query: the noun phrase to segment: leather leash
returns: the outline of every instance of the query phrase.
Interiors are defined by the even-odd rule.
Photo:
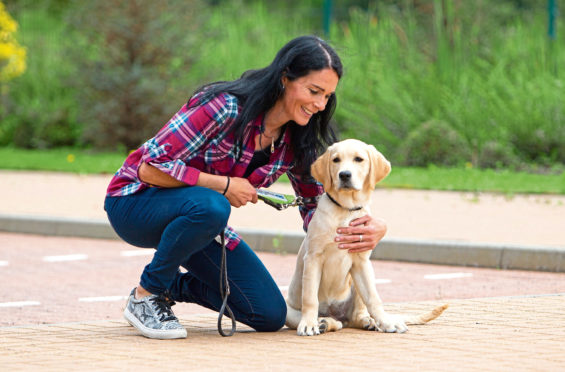
[[[232,336],[236,330],[236,324],[235,317],[231,309],[227,303],[228,297],[230,293],[229,282],[227,273],[226,254],[225,233],[223,229],[220,235],[221,242],[222,248],[222,255],[220,273],[220,293],[223,300],[222,306],[219,311],[217,326],[218,331],[222,337],[227,337]],[[222,319],[226,310],[228,314],[231,319],[231,329],[229,333],[225,333],[222,327]]]

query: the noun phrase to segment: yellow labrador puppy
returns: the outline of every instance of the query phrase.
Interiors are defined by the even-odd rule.
[[[402,333],[407,330],[406,324],[423,324],[436,318],[446,309],[447,305],[440,306],[430,312],[416,316],[391,315],[385,312],[382,302],[375,288],[373,267],[369,259],[371,252],[350,253],[346,250],[338,248],[334,240],[337,227],[348,226],[351,220],[370,214],[369,207],[371,195],[377,183],[389,174],[391,167],[389,162],[375,147],[357,140],[349,139],[334,144],[319,158],[313,164],[311,170],[313,177],[323,184],[326,193],[321,196],[317,209],[309,225],[308,232],[300,248],[295,271],[288,291],[286,325],[292,329],[297,329],[298,335],[317,335],[326,331],[334,331],[346,327]]]

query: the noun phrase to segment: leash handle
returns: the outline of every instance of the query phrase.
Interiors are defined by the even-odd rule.
[[[227,273],[226,254],[225,233],[223,229],[220,235],[221,242],[222,248],[222,255],[220,273],[220,293],[223,300],[219,313],[217,325],[217,329],[221,336],[226,337],[230,337],[235,333],[236,329],[236,324],[235,317],[231,309],[227,303],[228,297],[230,293],[229,282]],[[222,327],[222,319],[226,310],[232,322],[231,329],[229,333],[225,333]]]
[[[278,210],[282,210],[292,206],[296,205],[297,200],[294,196],[285,194],[278,193],[268,190],[262,189],[258,189],[257,194],[258,198],[267,204],[277,209]]]
[[[258,199],[262,200],[262,201],[278,210],[283,210],[289,207],[304,206],[309,203],[317,203],[318,197],[311,197],[307,198],[300,196],[294,196],[286,194],[277,193],[272,191],[262,189],[258,189],[257,192]]]

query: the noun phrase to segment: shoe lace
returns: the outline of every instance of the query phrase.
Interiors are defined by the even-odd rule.
[[[149,300],[155,305],[156,312],[160,319],[160,321],[178,320],[172,311],[171,306],[175,305],[175,302],[167,297],[164,293],[159,295]]]

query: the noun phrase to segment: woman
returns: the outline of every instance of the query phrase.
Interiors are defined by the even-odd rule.
[[[145,336],[152,338],[185,338],[187,333],[171,310],[174,301],[193,302],[217,311],[223,302],[219,292],[221,247],[215,238],[224,230],[226,235],[228,276],[231,290],[228,303],[237,320],[259,331],[276,331],[284,325],[286,314],[285,302],[275,282],[252,250],[227,224],[231,208],[257,202],[256,188],[269,187],[282,173],[287,173],[297,195],[313,199],[324,191],[309,175],[309,169],[317,154],[336,139],[329,122],[336,105],[335,90],[342,73],[342,67],[338,54],[325,42],[316,36],[303,36],[292,40],[279,51],[271,64],[263,69],[247,71],[238,80],[213,83],[201,88],[159,132],[128,157],[109,185],[105,205],[112,226],[121,238],[134,246],[157,248],[152,260],[145,268],[139,284],[130,294],[123,316]],[[341,248],[358,251],[373,249],[386,232],[384,222],[366,216],[339,230],[336,238]],[[315,202],[300,208],[305,231],[315,210]],[[186,274],[179,271],[181,266],[187,269]]]

